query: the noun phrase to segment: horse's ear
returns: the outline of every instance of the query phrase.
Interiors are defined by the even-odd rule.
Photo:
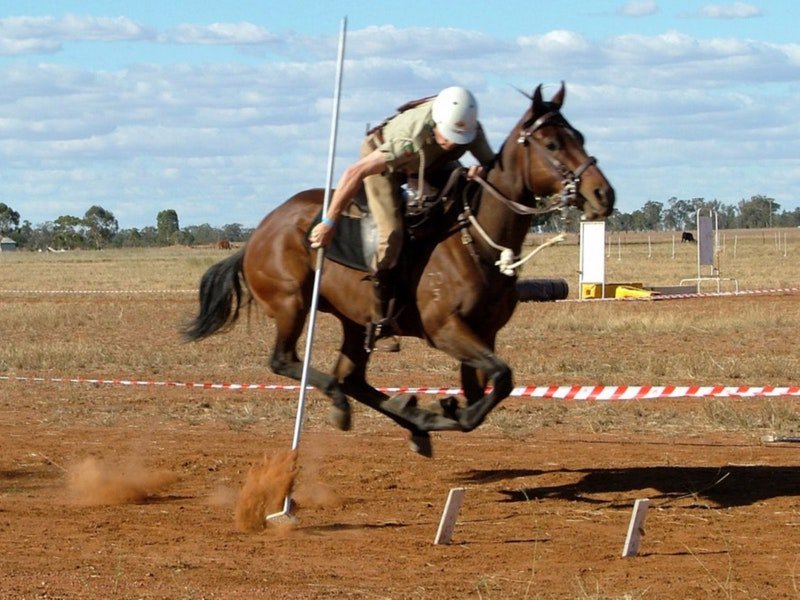
[[[555,94],[551,100],[552,103],[560,110],[563,104],[565,97],[566,91],[565,87],[565,83],[562,79],[560,88],[556,94]]]
[[[532,104],[533,114],[536,115],[542,114],[543,110],[542,85],[543,84],[539,84],[536,88],[534,92],[532,100]]]

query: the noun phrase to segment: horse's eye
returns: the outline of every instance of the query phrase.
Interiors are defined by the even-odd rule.
[[[555,141],[551,140],[545,143],[545,146],[547,150],[551,152],[555,152],[559,149],[559,145]]]

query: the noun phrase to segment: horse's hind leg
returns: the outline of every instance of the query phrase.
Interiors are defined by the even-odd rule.
[[[297,342],[302,331],[306,314],[298,312],[291,318],[276,319],[277,333],[270,365],[273,372],[302,382],[303,365],[296,352]],[[350,429],[351,423],[351,411],[349,403],[335,376],[323,373],[309,365],[307,376],[307,383],[325,393],[332,401],[331,422],[338,428],[345,431]]]

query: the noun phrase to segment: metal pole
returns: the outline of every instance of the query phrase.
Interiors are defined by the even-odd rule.
[[[292,450],[296,450],[299,446],[304,416],[306,391],[312,353],[321,278],[324,255],[324,248],[318,248],[315,272],[304,357],[296,418],[293,437]],[[344,57],[347,18],[343,17],[341,24],[339,42],[333,107],[328,155],[327,176],[323,200],[322,215],[326,213],[329,205],[332,186],[334,160],[336,147],[341,86]],[[267,520],[282,517],[290,516],[291,508],[291,489],[285,498],[282,512],[266,516]]]

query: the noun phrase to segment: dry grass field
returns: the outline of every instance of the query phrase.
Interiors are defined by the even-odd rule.
[[[202,273],[228,251],[173,248],[51,254],[2,253],[0,266],[0,598],[614,598],[800,598],[800,447],[791,443],[761,443],[764,434],[800,435],[798,398],[720,398],[589,402],[510,398],[475,433],[434,435],[434,458],[424,459],[409,452],[403,431],[378,414],[356,407],[352,432],[336,432],[326,423],[327,400],[311,391],[298,464],[296,526],[246,532],[235,514],[245,483],[278,467],[291,443],[298,394],[291,390],[228,390],[155,385],[125,385],[119,381],[291,384],[268,371],[272,324],[254,311],[230,332],[196,344],[184,344],[176,331],[196,310],[195,288]],[[796,338],[800,322],[800,293],[777,293],[651,301],[523,303],[498,340],[498,351],[514,368],[516,385],[799,385],[800,359]],[[721,275],[738,279],[741,290],[800,288],[800,230],[724,232]],[[696,275],[696,247],[662,234],[611,234],[606,280],[671,286]],[[417,340],[405,340],[400,355],[375,355],[369,371],[374,384],[384,386],[458,386],[457,364]],[[574,237],[526,265],[523,277],[565,278],[576,298],[578,253]],[[447,491],[465,486],[466,498],[450,546],[432,544]],[[652,502],[639,557],[620,558],[633,501],[647,497]],[[321,314],[313,362],[322,368],[333,363],[338,342],[336,322]],[[78,378],[119,382],[98,384],[59,381]]]

